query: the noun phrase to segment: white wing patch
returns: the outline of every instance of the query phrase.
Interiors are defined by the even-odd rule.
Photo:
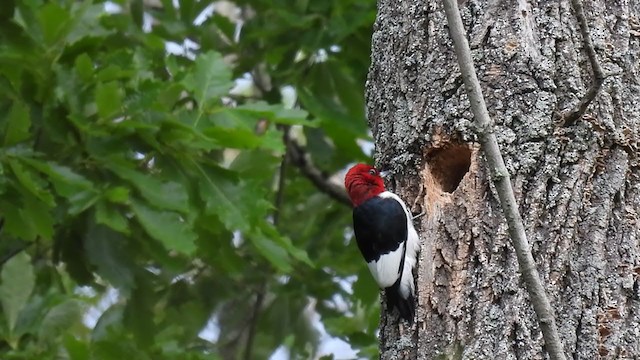
[[[379,260],[370,262],[368,264],[369,269],[375,280],[380,287],[383,288],[389,287],[395,283],[399,276],[399,266],[401,262],[404,245],[402,244],[396,250],[384,255],[380,256]]]
[[[394,284],[397,280],[399,276],[402,276],[400,287],[400,293],[406,299],[415,292],[412,270],[416,263],[417,253],[420,247],[419,238],[412,221],[413,217],[402,200],[396,194],[386,191],[378,195],[380,198],[391,198],[400,203],[409,221],[407,221],[408,226],[407,233],[408,237],[406,243],[401,245],[394,251],[380,257],[378,261],[373,261],[368,263],[369,269],[378,285],[382,288],[388,287]],[[404,266],[401,272],[399,268],[404,250],[405,245],[407,247],[404,262]]]
[[[400,291],[403,297],[408,298],[409,295],[415,294],[413,273],[412,271],[417,261],[417,253],[420,247],[418,235],[411,221],[409,223],[407,247],[405,258],[404,268],[403,270]],[[411,215],[410,219],[412,219]]]

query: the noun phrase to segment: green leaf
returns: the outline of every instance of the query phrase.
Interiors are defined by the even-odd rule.
[[[248,129],[216,127],[212,127],[208,130],[203,131],[203,133],[216,140],[219,144],[229,148],[246,149],[252,149],[261,145],[262,141],[260,136],[256,135],[254,131]]]
[[[29,108],[24,102],[15,101],[12,106],[9,114],[8,114],[6,130],[4,140],[4,146],[10,146],[25,140],[29,138],[30,134],[29,130],[31,125],[31,121],[29,112]]]
[[[20,160],[49,177],[49,181],[53,184],[58,194],[71,200],[75,199],[75,203],[80,199],[79,193],[86,192],[90,194],[81,195],[86,199],[99,194],[94,190],[93,183],[81,175],[75,172],[71,168],[60,165],[54,162],[47,162],[37,159],[21,157]]]
[[[242,273],[246,266],[241,255],[237,251],[232,242],[233,233],[225,229],[216,216],[205,216],[199,219],[204,224],[202,224],[208,231],[206,236],[200,236],[197,241],[198,249],[198,257],[202,258],[204,262],[210,264],[213,268],[218,269],[231,277]],[[211,240],[216,238],[216,242]]]
[[[108,341],[102,341],[93,343],[91,347],[92,360],[109,360],[126,359],[147,360],[151,359],[147,353],[137,348],[137,344],[124,334],[110,334]]]
[[[121,186],[117,186],[110,189],[105,192],[105,198],[114,203],[121,204],[128,204],[129,202],[130,193],[129,189]]]
[[[189,211],[189,198],[185,187],[180,183],[171,181],[167,182],[163,182],[153,177],[123,166],[112,164],[105,164],[121,178],[130,182],[135,186],[143,197],[151,204],[161,209],[173,210],[185,213]]]
[[[243,178],[268,179],[272,177],[274,173],[276,173],[281,163],[281,156],[269,152],[256,149],[257,150],[244,151],[239,154],[229,166],[230,169],[238,172]]]
[[[92,61],[90,57],[87,53],[83,53],[78,56],[75,60],[74,66],[75,70],[78,75],[83,81],[87,82],[91,81],[91,79],[94,73],[94,66]]]
[[[53,236],[53,232],[54,220],[49,207],[44,203],[33,197],[29,196],[24,196],[24,209],[20,210],[28,225],[34,229],[36,234],[40,236],[44,239],[50,240]]]
[[[295,247],[289,239],[283,237],[270,225],[265,220],[267,214],[271,209],[271,204],[264,199],[264,194],[254,188],[252,184],[241,182],[234,182],[230,172],[219,169],[198,167],[202,174],[200,181],[200,195],[206,202],[208,212],[217,215],[229,230],[239,230],[249,237],[257,250],[262,255],[280,271],[286,272],[291,270],[290,254],[296,259],[313,266],[305,251]]]
[[[0,195],[5,193],[7,190],[8,182],[9,184],[7,177],[6,178],[5,168],[1,162],[0,163]]]
[[[299,109],[286,109],[281,105],[271,105],[264,102],[257,102],[243,105],[234,108],[239,112],[244,112],[252,115],[257,118],[261,118],[281,124],[288,125],[302,125],[310,127],[314,127],[318,126],[317,122],[312,122],[307,120],[308,114],[306,111]]]
[[[205,117],[199,124],[198,128],[211,139],[214,139],[216,144],[227,147],[236,148],[251,149],[260,147],[266,149],[280,152],[284,149],[281,132],[272,127],[268,127],[264,133],[260,134],[256,133],[256,126],[260,121],[266,118],[260,114],[244,111],[234,108],[226,108],[215,112],[215,113]]]
[[[363,158],[362,150],[356,142],[358,138],[367,138],[366,126],[364,121],[353,121],[343,108],[333,101],[332,95],[319,96],[304,88],[300,88],[298,93],[302,103],[317,119],[325,134],[329,136],[334,146],[338,148],[337,155],[341,155],[352,160],[355,158]]]
[[[11,159],[9,163],[13,173],[24,189],[45,203],[50,206],[54,206],[54,199],[50,192],[45,189],[46,184],[31,171],[27,169],[18,161]]]
[[[364,108],[365,110],[364,95],[361,90],[362,85],[356,82],[351,75],[348,68],[338,62],[334,62],[322,64],[327,68],[328,77],[330,76],[337,94],[343,106],[347,109],[350,116],[356,119],[365,119]],[[363,121],[362,123],[367,123]]]
[[[197,237],[190,227],[178,213],[153,209],[138,201],[132,201],[132,209],[138,220],[142,226],[151,237],[159,241],[164,245],[166,249],[174,250],[187,255],[192,254],[195,250],[195,241]]]
[[[66,350],[69,355],[69,360],[85,360],[91,358],[90,353],[89,344],[81,339],[76,338],[75,336],[70,334],[64,335],[63,343]]]
[[[237,201],[237,192],[241,190],[229,179],[229,174],[220,169],[208,168],[204,168],[197,164],[197,166],[202,175],[199,181],[200,194],[206,203],[206,211],[218,215],[228,229],[235,230],[248,231],[251,227],[247,220],[248,214],[241,207],[242,203]]]
[[[137,285],[128,299],[123,316],[123,322],[126,327],[131,330],[136,340],[137,345],[144,349],[148,349],[153,344],[154,336],[157,330],[154,321],[154,308],[157,304],[158,299],[150,280],[139,277],[137,280]]]
[[[303,262],[312,267],[314,267],[313,263],[305,251],[295,246],[289,238],[281,235],[272,224],[265,222],[260,226],[262,232],[270,239],[279,245],[278,246],[284,250],[295,259]]]
[[[214,102],[219,100],[221,96],[226,95],[231,88],[233,84],[231,80],[231,72],[219,53],[211,51],[200,55],[196,59],[193,72],[189,73],[183,81],[185,88],[193,93],[198,105],[199,113],[202,113],[204,109]]]
[[[110,334],[123,334],[122,325],[124,309],[124,305],[121,303],[116,303],[105,310],[100,316],[91,333],[91,342],[96,343],[109,340]]]
[[[102,37],[106,36],[114,31],[105,26],[103,19],[109,14],[106,14],[103,3],[89,2],[84,2],[79,5],[74,3],[73,14],[73,22],[66,37],[66,41],[71,44],[75,43],[82,40],[100,41]],[[94,53],[99,56],[103,56],[104,54],[95,49]]]
[[[82,307],[78,300],[71,299],[63,302],[51,308],[42,321],[38,334],[39,341],[50,343],[57,341],[58,337],[62,335],[72,326],[81,321],[82,315]]]
[[[124,78],[129,78],[132,74],[132,70],[128,69],[127,70],[127,66],[121,66],[111,63],[99,69],[96,74],[98,80],[105,83],[109,83]],[[129,61],[130,55],[123,52],[116,52],[112,59],[108,59],[116,62],[120,62],[126,57]]]
[[[76,192],[80,190],[88,190],[93,189],[93,183],[81,175],[73,171],[71,168],[57,164],[53,162],[50,162],[45,165],[38,168],[49,176],[51,181],[60,195],[67,197],[71,196]]]
[[[134,278],[133,274],[134,264],[127,249],[127,239],[120,234],[103,225],[91,225],[89,230],[86,235],[84,243],[88,258],[91,264],[97,266],[97,271],[100,276],[107,280],[114,286],[123,290],[129,290],[133,288],[134,284]]]
[[[95,191],[91,190],[85,190],[77,193],[69,198],[70,207],[69,208],[69,215],[76,215],[81,213],[96,203],[100,197],[100,194]]]
[[[286,250],[285,250],[269,238],[262,236],[251,236],[251,242],[258,252],[268,260],[277,269],[282,272],[287,273],[291,272],[292,268],[289,257]]]
[[[143,27],[144,17],[144,8],[143,1],[141,0],[134,0],[130,1],[130,12],[134,21],[134,22],[137,26],[141,28]]]
[[[8,233],[23,240],[32,241],[38,236],[48,240],[52,238],[54,221],[50,207],[38,199],[29,194],[25,194],[22,196],[18,196],[12,201],[0,201],[0,206],[5,221],[4,228]]]
[[[35,285],[35,277],[30,257],[23,251],[22,251],[7,261],[3,267],[0,276],[2,280],[0,287],[0,298],[2,305],[4,315],[10,334],[13,331],[19,314],[29,299]]]
[[[3,230],[9,234],[23,240],[31,241],[35,239],[37,235],[36,232],[29,219],[24,216],[23,206],[19,207],[12,203],[4,201],[0,201],[0,206],[2,209],[2,214],[4,218],[4,225]]]
[[[8,21],[13,17],[14,13],[15,4],[15,0],[8,0],[0,3],[0,21]]]
[[[357,279],[352,287],[354,296],[361,301],[365,303],[372,303],[377,300],[380,292],[379,288],[373,279],[369,271],[366,267],[361,267],[357,275]]]
[[[128,221],[121,213],[118,209],[104,201],[98,201],[95,208],[96,212],[95,217],[97,223],[105,225],[117,231],[128,235],[130,232]]]
[[[99,192],[94,189],[93,183],[83,176],[76,173],[68,167],[59,165],[53,162],[46,162],[31,158],[19,158],[24,162],[39,171],[48,176],[50,181],[54,186],[58,194],[67,198],[70,204],[69,211],[70,215],[76,215],[82,212],[94,204],[100,196]]]
[[[297,260],[301,261],[312,267],[314,267],[313,263],[309,257],[306,251],[297,247],[293,244],[289,238],[280,236],[278,237],[274,237],[282,248],[283,248],[292,256]]]
[[[109,118],[120,112],[121,110],[124,94],[117,82],[113,81],[111,82],[98,84],[95,95],[95,99],[98,111],[101,118]]]
[[[45,43],[52,45],[59,39],[66,35],[66,31],[68,28],[70,21],[70,15],[67,10],[54,3],[47,3],[40,9],[37,16],[41,26],[41,28]]]

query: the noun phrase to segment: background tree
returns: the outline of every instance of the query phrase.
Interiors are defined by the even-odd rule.
[[[638,54],[640,50],[639,2],[588,1],[584,6],[596,55],[607,78],[589,110],[573,122],[566,119],[597,79],[571,2],[503,2],[466,1],[461,9],[484,94],[516,193],[536,262],[554,307],[565,351],[575,358],[632,358],[640,352],[636,323],[640,320],[640,254],[636,205],[640,200],[640,165],[638,161],[639,117]],[[543,358],[541,332],[521,280],[495,190],[476,142],[476,133],[440,1],[380,1],[373,39],[372,61],[367,88],[368,115],[376,144],[377,163],[396,172],[396,191],[415,202],[415,211],[426,210],[421,226],[423,244],[418,279],[419,299],[418,324],[413,330],[400,333],[394,320],[384,315],[381,336],[382,358]]]
[[[369,160],[360,143],[368,139],[362,91],[369,59],[369,45],[376,4],[366,0],[304,1],[143,1],[7,0],[0,3],[0,219],[0,283],[0,359],[266,359],[278,348],[287,350],[292,358],[316,356],[321,339],[315,311],[330,334],[346,340],[366,358],[377,354],[378,292],[354,246],[349,244],[351,217],[340,182],[329,178],[351,162]]]

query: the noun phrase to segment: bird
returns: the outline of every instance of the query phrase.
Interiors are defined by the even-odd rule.
[[[412,223],[413,217],[406,205],[400,197],[392,192],[386,190],[381,172],[374,167],[367,164],[357,164],[350,168],[345,177],[345,187],[353,206],[353,227],[358,248],[363,256],[374,279],[380,288],[384,289],[389,307],[397,309],[401,317],[412,325],[415,317],[415,289],[413,277],[413,269],[415,265],[419,248],[419,237]]]

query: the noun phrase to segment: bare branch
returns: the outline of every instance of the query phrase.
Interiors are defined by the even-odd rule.
[[[457,57],[474,117],[479,130],[479,138],[488,163],[488,167],[496,187],[504,214],[507,221],[512,242],[515,249],[521,272],[541,329],[545,343],[545,347],[551,359],[566,360],[556,325],[554,314],[534,262],[523,224],[511,185],[510,177],[505,165],[494,133],[492,129],[491,121],[476,74],[464,28],[458,7],[457,0],[444,0],[445,10]]]
[[[291,164],[299,168],[302,173],[321,191],[328,195],[339,202],[351,207],[351,202],[343,186],[341,186],[330,181],[324,173],[314,165],[310,157],[303,147],[298,144],[294,139],[288,139],[287,143],[287,147]]]
[[[256,299],[253,307],[252,314],[249,320],[248,328],[248,332],[245,349],[243,356],[243,359],[248,360],[254,359],[252,353],[253,349],[255,334],[260,313],[263,303],[265,297],[266,287],[266,282],[263,282],[258,290],[256,294]]]
[[[279,224],[280,214],[282,206],[284,199],[285,181],[286,171],[291,150],[286,146],[284,155],[283,155],[279,169],[277,182],[277,190],[274,202],[273,223],[276,228]],[[286,144],[290,141],[290,137],[289,132],[290,126],[282,126],[282,130],[283,134],[282,138],[284,143]]]
[[[579,119],[583,116],[588,106],[595,98],[604,82],[605,76],[596,56],[596,53],[590,36],[590,32],[584,12],[582,4],[582,0],[571,0],[571,4],[574,10],[579,25],[585,51],[586,51],[593,74],[593,81],[586,93],[574,109],[565,112],[561,115],[562,119],[562,123],[565,127],[573,125]]]
[[[266,282],[262,282],[256,294],[256,297],[252,312],[248,326],[248,332],[243,359],[248,360],[253,358],[252,354],[256,329],[259,316],[265,298],[266,290]],[[279,226],[280,215],[284,198],[286,169],[287,167],[290,150],[286,148],[279,168],[273,214],[273,224],[275,227]],[[283,136],[283,140],[285,144],[289,142],[289,126],[282,126]]]

